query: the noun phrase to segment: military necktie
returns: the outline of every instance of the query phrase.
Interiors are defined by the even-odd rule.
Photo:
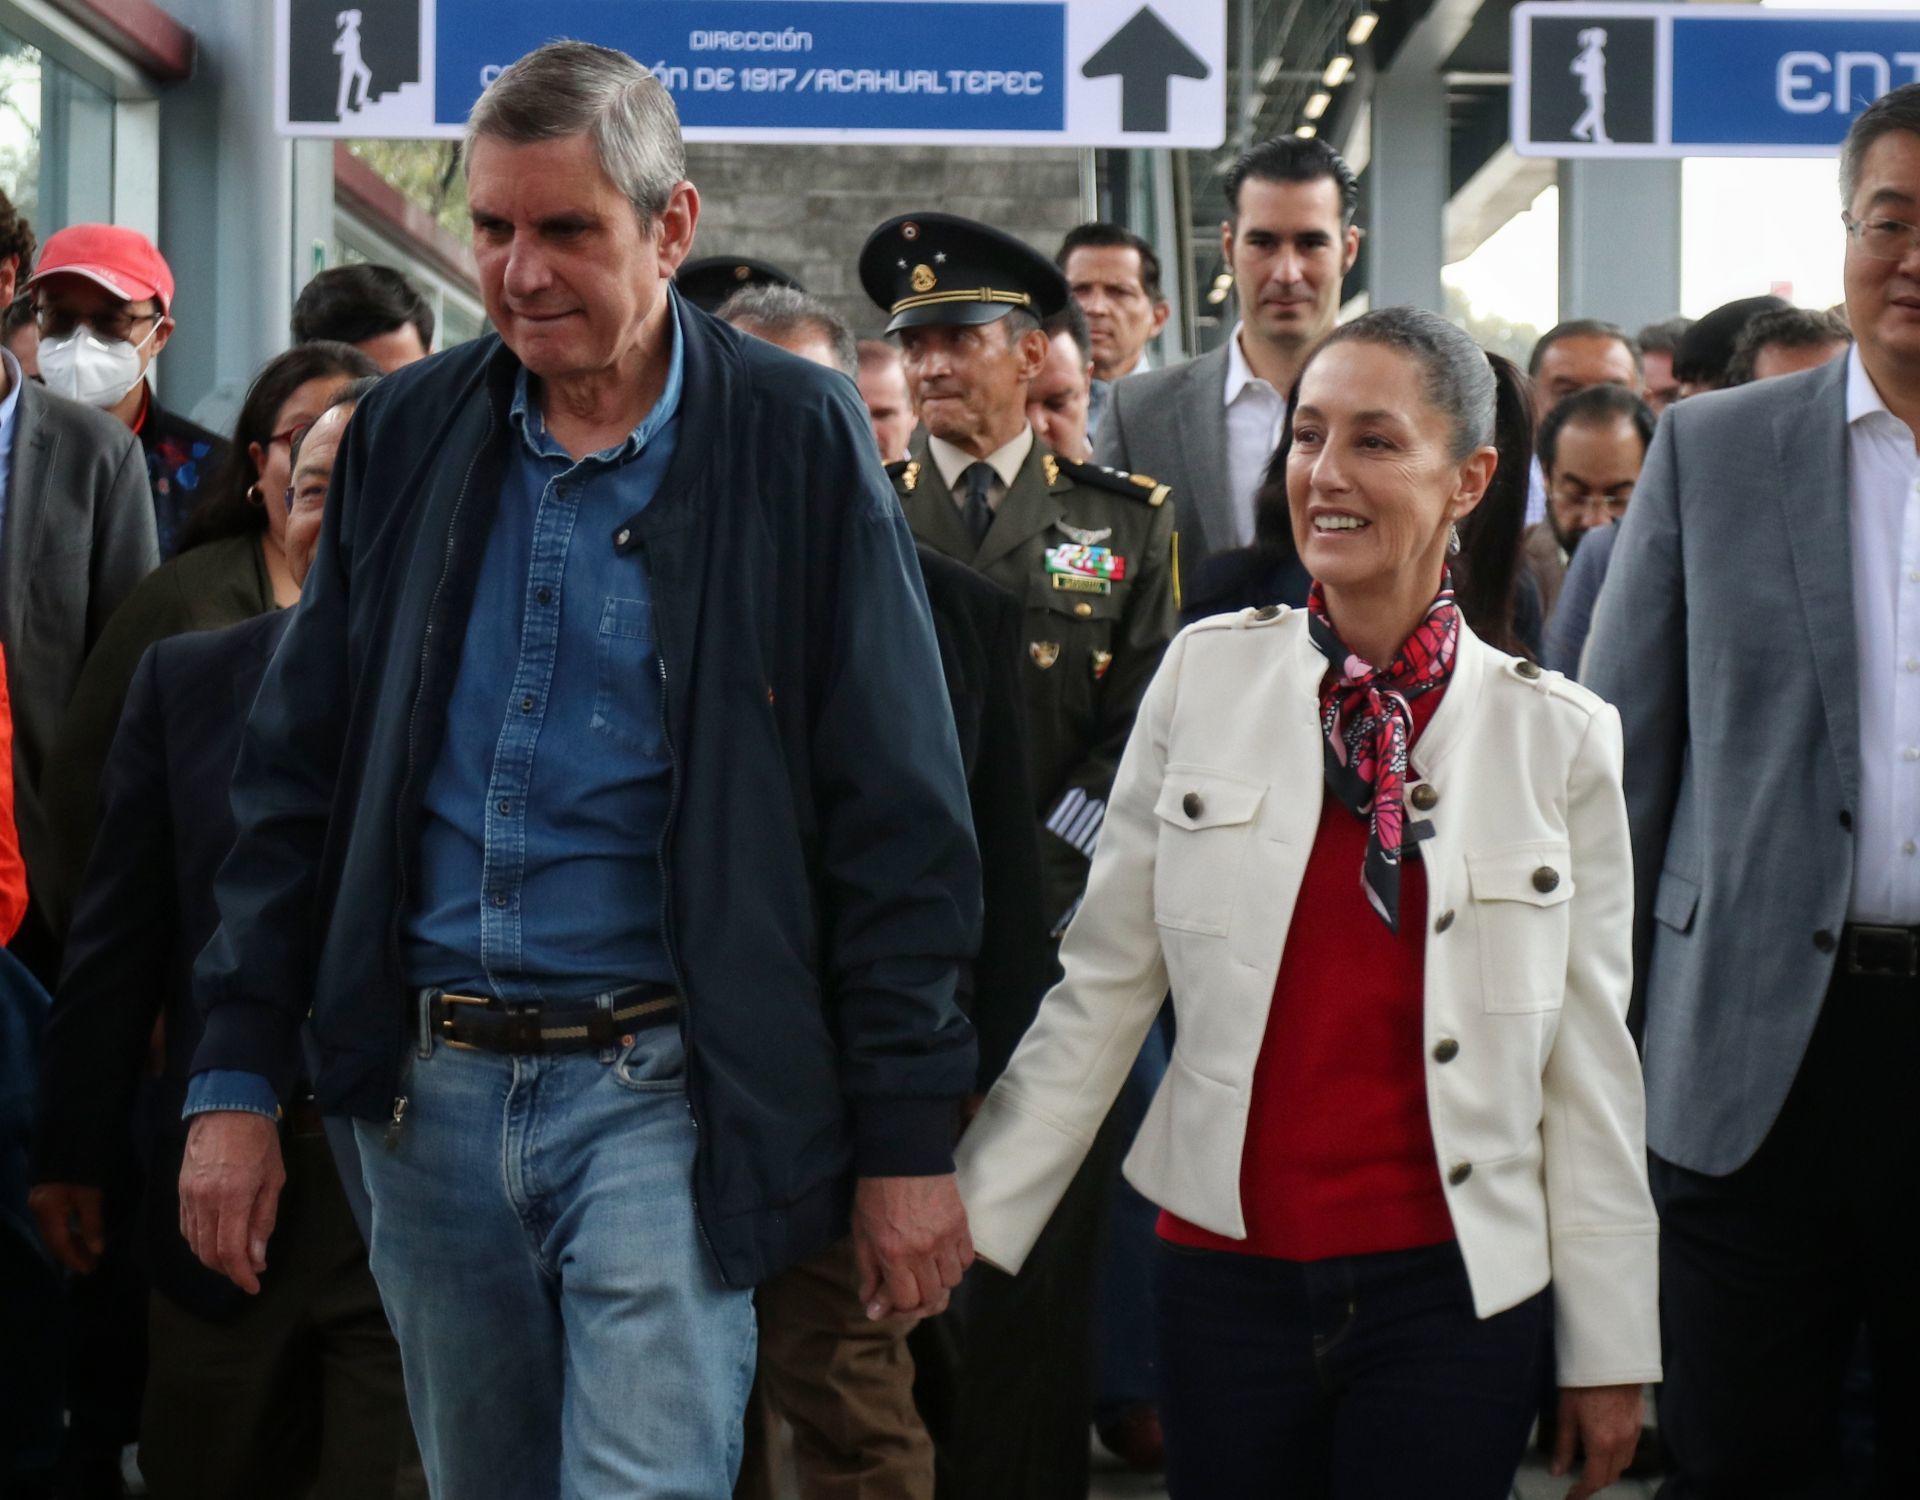
[[[964,518],[976,548],[981,544],[992,522],[993,515],[988,503],[988,491],[995,476],[992,467],[983,460],[969,465],[963,473],[965,484]]]

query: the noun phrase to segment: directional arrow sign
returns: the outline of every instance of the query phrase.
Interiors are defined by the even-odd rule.
[[[1174,76],[1204,81],[1212,73],[1204,59],[1193,52],[1150,6],[1143,6],[1082,65],[1081,73],[1090,79],[1117,75],[1121,81],[1121,129],[1127,133],[1163,133],[1168,130],[1171,81]]]
[[[481,90],[512,60],[560,35],[624,50],[647,66],[670,94],[688,140],[1048,147],[1215,148],[1226,138],[1227,0],[1157,0],[1161,13],[1136,0],[538,0],[383,0],[342,11],[341,0],[273,0],[280,38],[275,100],[282,131],[292,135],[457,138]],[[375,82],[357,93],[339,85],[349,59],[361,55]],[[344,17],[357,17],[364,34],[349,47]]]

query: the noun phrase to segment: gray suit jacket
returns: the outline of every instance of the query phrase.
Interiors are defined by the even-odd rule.
[[[1094,461],[1127,472],[1145,474],[1172,487],[1181,571],[1188,575],[1208,554],[1238,546],[1228,485],[1226,424],[1224,399],[1229,352],[1225,346],[1170,369],[1133,374],[1115,382],[1095,440]]]
[[[1846,359],[1812,371],[1687,400],[1664,413],[1616,543],[1587,646],[1583,681],[1621,711],[1636,884],[1636,986],[1643,1001],[1649,1147],[1662,1158],[1698,1172],[1724,1176],[1747,1162],[1771,1130],[1799,1067],[1835,966],[1834,948],[1848,910],[1860,779],[1859,713],[1845,414]]]
[[[0,645],[4,645],[13,713],[16,817],[30,880],[49,867],[48,841],[38,791],[48,754],[85,659],[115,609],[158,562],[154,507],[142,449],[131,431],[108,414],[56,397],[31,380],[24,384],[16,417],[4,522],[0,527]]]

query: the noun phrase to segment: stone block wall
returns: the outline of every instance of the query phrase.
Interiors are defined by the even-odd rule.
[[[795,274],[807,289],[832,305],[862,335],[877,333],[885,318],[859,289],[857,255],[871,229],[895,214],[934,209],[975,218],[1017,235],[1051,258],[1063,234],[1081,220],[1079,154],[1073,151],[1014,148],[894,147],[822,145],[695,144],[688,147],[689,175],[700,191],[703,207],[693,252],[697,256],[736,254],[769,260]]]

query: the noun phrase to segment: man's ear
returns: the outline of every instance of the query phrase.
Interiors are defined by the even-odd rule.
[[[663,275],[669,275],[687,259],[693,245],[701,204],[697,189],[691,181],[683,181],[675,186],[668,204],[656,225],[658,240],[658,261]]]
[[[163,315],[157,323],[151,342],[148,347],[148,357],[149,363],[160,354],[170,339],[171,334],[176,325],[172,317]]]
[[[15,298],[19,266],[19,256],[7,256],[0,264],[0,307],[10,305]]]
[[[1343,248],[1342,271],[1343,275],[1351,270],[1356,261],[1362,235],[1360,228],[1356,225],[1348,225],[1343,238]]]
[[[1045,364],[1050,350],[1050,339],[1043,329],[1030,328],[1020,336],[1015,347],[1017,364],[1022,379],[1030,380],[1036,376]]]
[[[1157,336],[1163,329],[1169,319],[1171,310],[1170,304],[1165,301],[1158,301],[1154,305],[1149,337]]]

